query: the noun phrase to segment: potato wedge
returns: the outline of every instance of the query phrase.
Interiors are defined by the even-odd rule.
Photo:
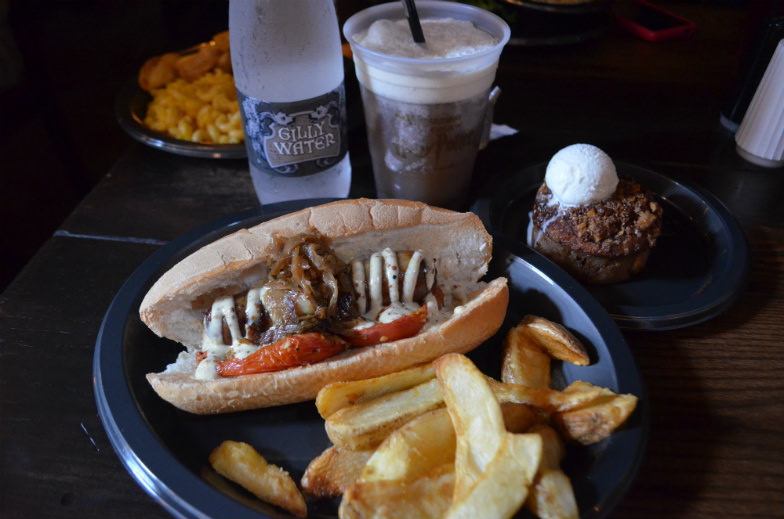
[[[431,364],[425,364],[405,370],[374,378],[354,381],[331,383],[320,390],[316,398],[316,406],[319,413],[325,419],[342,408],[361,403],[395,392],[411,388],[435,377]]]
[[[583,407],[597,398],[601,394],[602,388],[592,386],[570,392],[544,388],[533,388],[516,384],[508,384],[487,378],[489,384],[498,401],[502,403],[510,403],[527,404],[545,413],[551,413]]]
[[[383,480],[393,480],[410,481],[440,465],[454,462],[456,439],[451,419],[446,409],[442,407],[420,415],[390,434],[377,448],[366,464],[359,481],[363,482]]]
[[[446,516],[448,518],[478,519],[483,518],[508,518],[514,516],[524,503],[540,462],[541,454],[541,436],[534,434],[519,434],[505,433],[495,458],[488,463],[484,471],[474,484],[462,494],[458,494],[456,486],[452,504]],[[455,481],[461,477],[460,470],[456,464]]]
[[[628,419],[636,407],[638,399],[635,395],[627,394],[617,394],[606,388],[599,388],[600,392],[595,399],[571,410],[566,410],[554,413],[552,417],[553,423],[566,440],[586,445],[596,443],[607,437]],[[566,388],[563,393],[568,394],[572,393],[579,394],[584,391],[593,391],[596,387],[584,382],[578,381]]]
[[[386,394],[380,397],[340,409],[328,417],[325,422],[326,432],[333,444],[353,450],[362,450],[377,447],[391,432],[416,417],[426,412],[443,406],[444,402],[437,381],[433,379],[408,389]],[[544,388],[532,388],[516,384],[506,384],[482,375],[487,382],[498,401],[502,403],[527,404],[539,411],[549,413],[568,410],[583,406],[600,395],[602,388],[592,386],[568,392]]]
[[[542,438],[542,458],[540,466],[540,471],[547,469],[559,469],[566,454],[566,445],[555,429],[549,425],[544,423],[539,423],[529,428],[526,433],[539,434]]]
[[[582,343],[562,325],[539,316],[527,315],[521,321],[518,327],[522,327],[539,346],[553,358],[579,365],[590,365],[590,358]]]
[[[447,354],[433,362],[447,410],[451,417],[457,438],[455,461],[455,483],[452,504],[446,516],[471,518],[490,517],[512,517],[526,500],[528,490],[539,467],[542,455],[542,437],[538,434],[516,434],[506,432],[502,410],[487,379],[466,356],[458,354]]]
[[[340,496],[348,486],[356,482],[362,473],[367,462],[373,454],[373,450],[352,450],[332,445],[320,455],[311,461],[301,478],[300,485],[305,492],[320,498],[332,498]]]
[[[535,515],[541,519],[578,519],[579,513],[571,482],[568,476],[561,469],[546,469],[537,475],[530,493],[526,501],[526,507]]]
[[[539,346],[528,331],[528,327],[523,323],[509,330],[504,340],[504,347],[502,359],[501,379],[503,382],[517,384],[535,388],[551,388],[551,356]]]
[[[406,390],[388,394],[376,399],[340,409],[325,420],[325,427],[329,438],[335,445],[354,450],[362,450],[376,447],[394,430],[416,417],[428,411],[443,406],[443,400],[435,379]],[[568,392],[542,388],[531,388],[515,384],[505,384],[491,379],[487,379],[498,401],[504,404],[526,404],[543,413],[551,413],[583,407],[600,396],[602,388],[590,387],[583,390]]]
[[[251,445],[241,442],[225,441],[211,452],[209,459],[212,466],[218,473],[248,490],[261,500],[284,509],[297,517],[307,517],[307,508],[304,499],[296,484],[288,473],[280,467],[268,463]]]
[[[463,495],[479,480],[489,463],[494,459],[504,440],[506,431],[501,408],[489,384],[488,380],[468,358],[459,354],[448,354],[441,357],[434,362],[436,376],[457,437],[455,460],[456,473],[455,484],[455,495]]]
[[[325,422],[326,432],[333,444],[356,450],[366,449],[376,447],[393,431],[415,417],[444,405],[438,381],[434,379],[408,389],[384,395],[372,400],[340,409],[328,417]]]
[[[426,519],[435,519],[443,517],[451,504],[455,478],[454,465],[450,463],[439,466],[411,481],[393,480],[383,480],[359,482],[347,488],[339,507],[338,514],[341,519],[366,519],[370,518],[403,519],[419,518]]]
[[[563,440],[555,429],[544,423],[540,423],[531,427],[528,432],[540,435],[542,439],[542,458],[525,506],[533,513],[542,519],[571,518],[577,517],[577,510],[576,501],[569,477],[561,470],[560,465],[566,454],[566,447]]]
[[[454,462],[456,445],[456,437],[450,417],[446,409],[442,407],[420,415],[390,434],[376,449],[366,464],[359,481],[388,480],[396,479],[409,481],[441,464]],[[501,407],[506,429],[512,432],[524,432],[541,419],[529,406],[521,404],[505,404]]]

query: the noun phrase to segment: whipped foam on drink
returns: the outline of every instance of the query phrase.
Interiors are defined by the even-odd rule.
[[[497,44],[497,40],[487,32],[474,26],[471,22],[446,18],[442,19],[422,19],[421,23],[426,42],[426,45],[416,44],[413,40],[407,20],[403,19],[395,20],[384,19],[375,21],[366,31],[355,36],[355,42],[373,51],[391,55],[423,59],[460,57],[474,54],[493,47]]]
[[[557,201],[566,206],[575,206],[600,202],[610,197],[616,189],[619,180],[615,166],[610,157],[602,150],[595,146],[587,144],[576,144],[563,148],[552,157],[546,169],[545,182]]]
[[[426,41],[425,46],[414,42],[406,18],[396,20],[380,19],[373,22],[368,28],[353,35],[355,66],[359,82],[377,95],[412,103],[426,104],[455,102],[488,92],[494,79],[500,50],[500,41],[489,33],[470,22],[451,18],[422,18],[421,23]],[[382,58],[371,53],[384,54]]]

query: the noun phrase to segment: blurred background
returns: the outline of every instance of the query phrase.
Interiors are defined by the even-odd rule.
[[[135,79],[141,65],[151,56],[192,46],[227,28],[228,0],[0,0],[0,189],[0,291],[7,286],[47,238],[134,141],[116,124],[113,104],[122,85]],[[575,51],[576,45],[601,37],[602,31],[620,31],[607,13],[611,0],[590,0],[603,6],[601,13],[582,18],[584,26],[569,27],[545,12],[527,29],[532,40],[518,34],[518,42],[561,54]],[[746,12],[736,55],[727,56],[727,70],[736,72],[762,18],[779,8],[776,0],[684,0],[665,2],[669,8],[698,3],[735,7]],[[337,2],[340,21],[359,9],[377,1],[342,0]],[[483,0],[471,2],[496,10],[510,7],[503,1]],[[729,86],[733,80],[730,74],[720,78]],[[553,36],[561,41],[548,41]]]
[[[89,190],[111,167],[132,141],[118,125],[114,116],[114,102],[121,85],[134,79],[146,58],[171,50],[189,47],[228,27],[228,0],[154,0],[134,1],[112,0],[0,0],[0,180],[0,230],[0,291],[6,286]]]

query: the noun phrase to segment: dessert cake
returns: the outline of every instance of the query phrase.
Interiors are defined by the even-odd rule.
[[[528,241],[531,246],[561,266],[580,281],[601,284],[615,283],[626,280],[643,269],[661,231],[662,207],[649,192],[629,178],[618,179],[614,166],[605,153],[594,147],[570,150],[567,165],[563,165],[563,157],[554,156],[544,182],[537,192],[532,210]],[[585,164],[586,157],[589,161],[597,158],[604,162],[599,168]],[[579,203],[574,191],[583,191],[585,203]],[[568,194],[569,203],[565,203],[558,192]],[[553,189],[548,185],[548,178],[557,187]],[[562,171],[550,171],[551,165]],[[557,164],[556,157],[562,162]],[[573,145],[585,147],[590,145]]]

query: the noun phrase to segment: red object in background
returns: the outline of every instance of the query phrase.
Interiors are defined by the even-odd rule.
[[[653,42],[690,36],[697,30],[695,23],[675,13],[643,0],[632,0],[622,3],[616,10],[616,17],[621,26],[644,39]]]

